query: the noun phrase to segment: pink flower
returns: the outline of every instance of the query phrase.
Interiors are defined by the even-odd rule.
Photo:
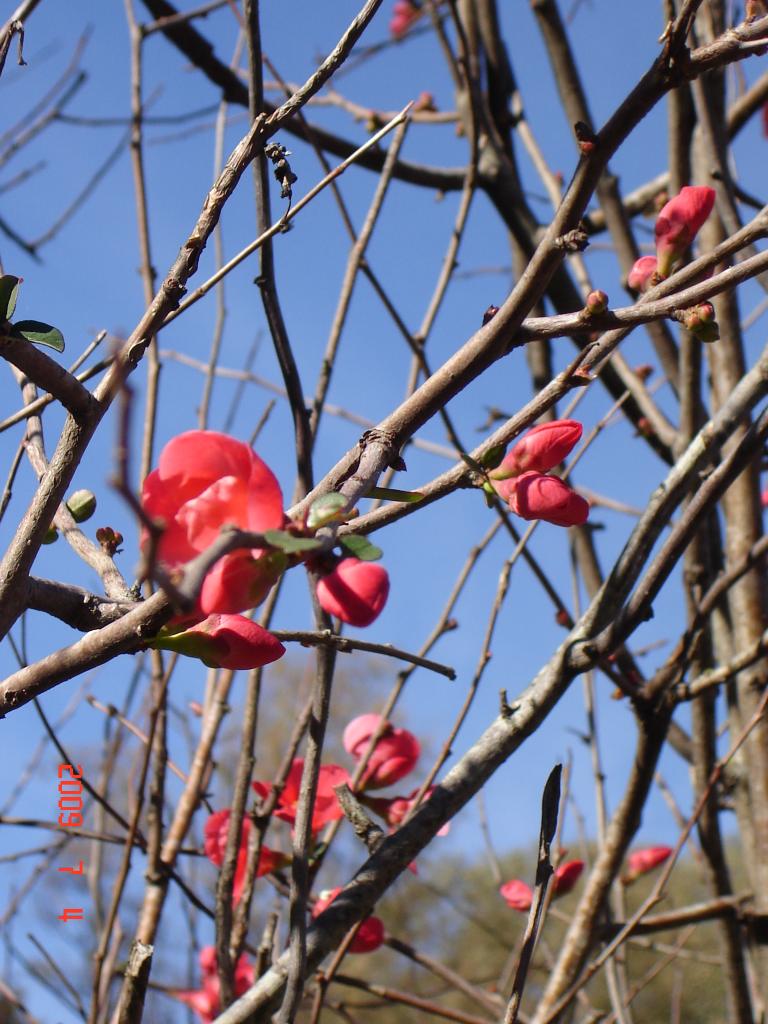
[[[207,857],[219,868],[223,864],[230,818],[231,814],[230,809],[223,809],[210,815],[204,827],[204,850]],[[249,836],[253,826],[249,818],[244,817],[241,829],[241,840],[237,860],[233,888],[233,906],[239,902],[245,882]],[[256,877],[261,877],[283,867],[287,859],[285,855],[262,845],[257,869]]]
[[[367,797],[365,803],[376,813],[383,817],[392,830],[400,826],[415,806],[419,790],[415,788],[409,796],[400,796],[392,798],[377,798]],[[435,834],[442,837],[450,832],[450,822],[448,822]],[[435,787],[429,787],[423,800],[429,799],[433,792]]]
[[[203,621],[187,629],[166,628],[148,646],[164,649],[199,658],[208,666],[232,669],[253,669],[276,661],[285,654],[285,648],[274,636],[262,627],[241,615],[224,615],[212,614]]]
[[[658,261],[658,273],[663,277],[668,276],[674,265],[683,255],[712,211],[716,195],[715,190],[705,186],[687,186],[682,188],[679,194],[668,201],[659,213],[655,227],[656,246]]]
[[[573,860],[560,865],[553,874],[552,883],[553,898],[558,898],[569,893],[574,887],[584,868],[584,862],[580,860]],[[533,891],[526,883],[519,879],[514,879],[501,886],[499,891],[506,902],[512,909],[522,912],[527,912],[531,907],[533,896]]]
[[[653,276],[657,271],[657,257],[648,255],[640,257],[634,264],[628,275],[627,282],[628,286],[632,291],[640,293],[646,292],[651,285],[651,280]]]
[[[360,785],[364,789],[373,789],[385,787],[398,781],[413,770],[420,755],[421,748],[418,739],[407,730],[394,727],[387,721],[382,735],[377,742],[364,773]],[[343,735],[343,743],[346,751],[359,761],[364,755],[372,737],[382,721],[381,716],[376,714],[366,714],[356,718],[347,725]]]
[[[551,524],[566,527],[581,525],[587,521],[590,508],[589,503],[559,478],[535,472],[527,472],[512,480],[503,482],[498,489],[502,494],[501,487],[506,488],[510,509],[525,520],[542,520]]]
[[[198,990],[177,990],[172,993],[177,999],[192,1008],[198,1015],[202,1024],[210,1024],[220,1012],[220,985],[217,970],[217,960],[214,946],[202,948],[200,955],[200,962],[202,974],[202,987]],[[255,978],[253,967],[248,961],[246,954],[242,954],[237,963],[234,974],[235,996],[241,996],[254,984]]]
[[[147,514],[165,526],[156,551],[159,559],[168,569],[184,564],[206,549],[216,540],[224,526],[229,525],[256,532],[281,527],[284,519],[281,490],[269,467],[246,445],[220,432],[192,430],[173,438],[161,452],[157,469],[149,474],[143,485],[142,503]],[[205,579],[199,601],[203,614],[237,612],[254,606],[262,600],[285,567],[286,559],[282,552],[237,551],[224,556]]]
[[[384,940],[385,929],[382,920],[375,916],[369,916],[362,921],[349,948],[350,953],[366,953],[371,952],[380,947]],[[341,891],[341,886],[333,889],[322,891],[312,910],[312,919],[317,918],[333,901]]]
[[[629,884],[642,875],[653,870],[667,860],[673,851],[671,847],[663,845],[657,845],[637,850],[628,857],[627,865],[628,869],[623,879],[625,884]]]
[[[354,626],[365,627],[371,624],[384,608],[389,591],[389,578],[385,569],[374,563],[353,558],[346,558],[339,562],[334,570],[319,580],[317,586],[317,597],[322,608],[328,613]]]
[[[343,817],[343,812],[333,789],[342,784],[351,782],[350,776],[343,767],[335,764],[327,764],[320,768],[311,828],[313,832],[318,832],[325,824]],[[292,824],[295,823],[304,763],[303,759],[297,758],[293,762],[275,810],[275,816]],[[272,790],[272,784],[261,781],[253,781],[252,786],[262,800],[267,798]]]
[[[532,889],[524,881],[517,879],[509,881],[500,887],[500,893],[504,899],[511,908],[520,912],[527,912],[530,908],[532,903],[533,895]]]
[[[395,37],[400,37],[409,29],[411,25],[418,17],[420,13],[420,9],[408,0],[395,0],[392,17],[389,23],[389,32]]]
[[[554,873],[553,882],[553,893],[555,897],[566,895],[573,889],[583,871],[584,865],[584,861],[576,859],[562,864],[558,867]]]
[[[511,448],[498,467],[488,475],[493,481],[502,481],[519,476],[528,471],[535,471],[541,474],[546,474],[564,460],[581,438],[583,430],[582,424],[572,420],[556,420],[534,426]]]

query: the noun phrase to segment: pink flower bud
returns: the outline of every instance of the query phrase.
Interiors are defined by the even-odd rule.
[[[584,864],[582,860],[577,859],[561,864],[554,873],[553,880],[553,896],[558,897],[568,894],[574,887],[579,878],[583,872]]]
[[[628,275],[627,280],[628,287],[633,291],[638,293],[642,293],[646,291],[651,287],[651,283],[653,276],[657,271],[657,257],[648,255],[643,256],[636,260]]]
[[[409,29],[411,25],[418,17],[420,13],[419,8],[407,0],[395,0],[392,17],[389,23],[389,32],[395,37],[400,37]]]
[[[352,781],[344,767],[334,764],[321,765],[319,773],[311,826],[312,833],[317,832],[326,824],[342,817],[343,813],[333,788],[344,783],[348,784]],[[283,789],[278,799],[274,816],[293,824],[295,823],[304,763],[303,759],[297,758],[293,761]],[[271,783],[260,781],[254,781],[251,786],[262,800],[270,795],[273,787]]]
[[[661,209],[655,227],[656,246],[658,262],[658,273],[663,277],[668,276],[676,262],[682,257],[711,213],[714,205],[716,194],[714,189],[704,186],[686,186]]]
[[[673,852],[671,847],[663,845],[658,845],[641,849],[634,852],[628,857],[627,866],[628,870],[623,878],[624,884],[629,884],[642,875],[651,871],[666,861]]]
[[[501,886],[499,891],[504,899],[511,908],[520,912],[527,912],[531,906],[533,897],[533,893],[530,887],[524,882],[518,879],[514,879]]]
[[[381,788],[399,781],[413,770],[420,755],[420,744],[417,738],[407,730],[393,727],[387,722],[383,734],[377,742],[369,761],[360,784],[363,789],[372,789]],[[371,740],[381,721],[381,716],[374,714],[365,714],[351,721],[346,728],[343,735],[343,743],[346,751],[359,761],[364,755]]]
[[[488,475],[493,481],[502,481],[518,476],[527,471],[534,470],[539,473],[546,473],[564,460],[581,438],[583,430],[582,424],[572,420],[556,420],[536,425],[517,441],[504,458],[499,466]],[[497,488],[504,498],[509,496]]]
[[[164,649],[199,658],[209,666],[235,670],[261,667],[277,660],[285,654],[285,648],[273,635],[254,622],[240,615],[210,615],[203,621],[189,628],[174,632],[172,627],[161,632],[148,646],[158,649]]]
[[[385,930],[382,920],[374,915],[363,919],[349,948],[350,953],[369,953],[380,947],[384,941]],[[312,910],[312,919],[318,917],[333,901],[341,891],[341,886],[333,889],[322,891]]]
[[[525,520],[542,520],[555,525],[566,527],[581,525],[587,521],[590,507],[587,501],[579,495],[563,481],[556,477],[535,472],[527,472],[510,482],[515,486],[509,496],[509,505],[511,510]]]
[[[605,313],[608,308],[609,303],[609,299],[606,292],[600,289],[591,291],[587,297],[585,307],[586,311],[591,315],[599,315]]]
[[[366,627],[376,619],[385,605],[389,591],[389,578],[385,569],[378,564],[353,558],[344,558],[333,571],[319,580],[317,586],[317,597],[322,608],[328,613],[354,626]]]

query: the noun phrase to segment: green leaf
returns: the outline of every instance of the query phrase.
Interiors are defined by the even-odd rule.
[[[19,287],[23,279],[10,275],[0,276],[0,319],[9,320],[13,314],[16,304]]]
[[[506,445],[494,445],[485,451],[479,460],[481,465],[487,470],[494,470],[501,464],[506,452]]]
[[[347,499],[340,493],[332,492],[321,496],[313,502],[307,517],[307,527],[314,530],[330,522],[339,520],[344,521],[345,517],[341,512],[348,504]]]
[[[278,530],[269,530],[264,532],[264,538],[270,545],[279,549],[288,554],[298,553],[313,550],[322,546],[322,542],[314,538],[298,537],[286,531]]]
[[[344,535],[339,538],[339,542],[354,556],[363,561],[374,561],[379,559],[383,556],[383,551],[368,540],[367,537],[360,535]]]
[[[58,329],[46,323],[34,320],[17,321],[12,325],[15,334],[20,336],[30,342],[52,348],[58,352],[63,352],[65,345],[63,335]]]
[[[383,487],[372,487],[365,497],[370,497],[406,503],[419,503],[425,496],[421,493]]]

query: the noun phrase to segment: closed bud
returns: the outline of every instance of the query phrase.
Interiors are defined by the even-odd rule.
[[[558,477],[534,472],[527,472],[512,482],[513,488],[509,497],[509,505],[511,510],[525,520],[542,520],[551,524],[566,527],[582,525],[587,521],[590,509],[589,503]]]
[[[554,420],[533,427],[516,443],[504,458],[499,466],[488,475],[493,480],[504,481],[528,471],[533,470],[539,473],[546,473],[564,460],[581,438],[583,430],[582,424],[572,420]],[[499,492],[505,499],[509,496],[501,488]]]
[[[317,586],[317,598],[324,611],[354,626],[365,627],[371,624],[384,608],[389,591],[389,578],[385,568],[374,563],[353,558],[344,558],[333,571],[319,580]]]
[[[662,208],[656,221],[655,232],[658,267],[658,272],[661,277],[667,277],[692,243],[698,232],[711,213],[714,205],[716,194],[713,188],[703,186],[686,186]]]
[[[630,884],[642,875],[651,871],[666,861],[673,852],[671,847],[663,845],[658,845],[641,849],[634,852],[628,857],[627,866],[628,870],[621,880],[626,884]]]
[[[636,293],[642,293],[648,290],[652,286],[654,276],[657,272],[657,257],[648,255],[650,256],[643,256],[636,260],[627,277],[627,285],[630,290]]]
[[[586,302],[585,309],[588,314],[594,316],[604,314],[608,307],[609,299],[606,293],[601,289],[591,291],[587,297]]]
[[[96,535],[96,539],[102,548],[108,555],[113,556],[118,553],[123,542],[123,535],[109,527],[97,528]]]
[[[95,511],[97,503],[95,495],[90,490],[82,489],[73,493],[66,501],[66,506],[77,523],[81,523],[86,521],[91,518]]]
[[[55,526],[51,524],[45,534],[42,541],[43,545],[48,545],[52,544],[57,541],[58,537],[58,532]]]
[[[499,312],[499,307],[495,305],[489,305],[484,314],[483,315],[482,324],[484,326],[490,322],[495,316]]]

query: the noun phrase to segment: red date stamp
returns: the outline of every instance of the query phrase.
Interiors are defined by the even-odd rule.
[[[83,821],[82,765],[60,764],[58,768],[58,824],[63,828],[73,828],[81,826]],[[57,919],[65,922],[84,919],[83,907],[65,907]],[[72,875],[84,875],[84,864],[82,860],[75,866],[58,867],[58,871]]]

